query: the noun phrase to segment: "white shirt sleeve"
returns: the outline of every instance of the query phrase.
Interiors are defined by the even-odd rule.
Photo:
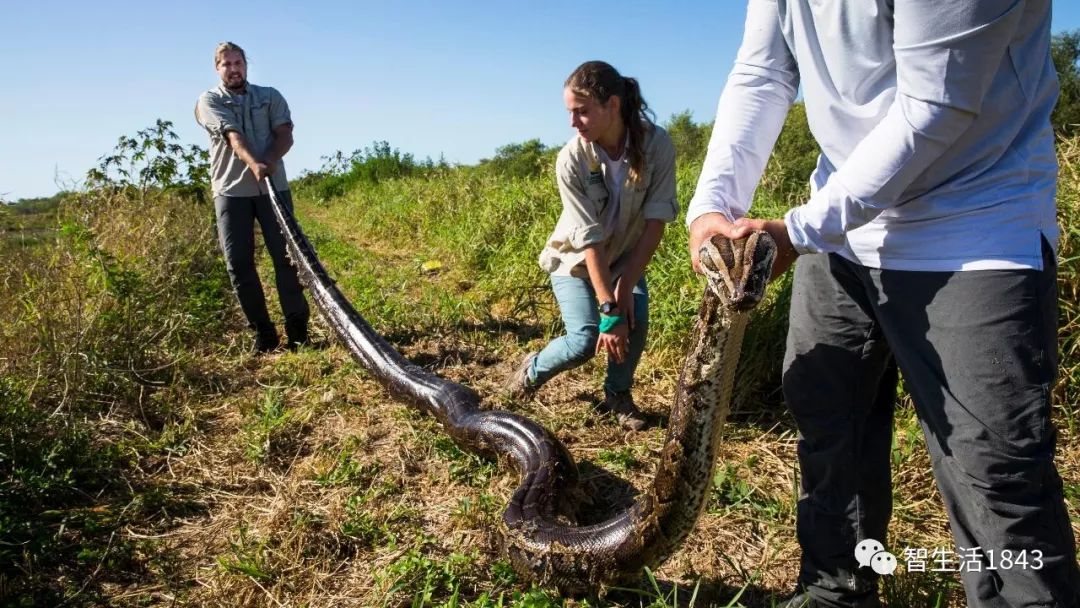
[[[776,0],[749,0],[743,38],[734,66],[721,95],[707,153],[694,196],[688,206],[687,225],[704,213],[721,212],[733,220],[745,214],[751,205],[752,197],[783,124],[787,113],[797,94],[799,77],[795,61],[781,32]]]
[[[1023,12],[1025,0],[980,0],[976,2],[942,2],[938,0],[896,0],[894,18],[894,49],[896,61],[897,94],[885,117],[859,142],[846,161],[806,203],[789,211],[785,219],[794,247],[802,253],[837,251],[843,247],[845,233],[874,219],[883,210],[899,204],[908,187],[969,128],[980,111],[984,97],[1000,67]]]

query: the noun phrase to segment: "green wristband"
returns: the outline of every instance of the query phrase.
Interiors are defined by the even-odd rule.
[[[601,315],[599,326],[599,332],[606,333],[616,326],[624,322],[625,318],[620,315],[614,315],[610,316],[606,315]]]

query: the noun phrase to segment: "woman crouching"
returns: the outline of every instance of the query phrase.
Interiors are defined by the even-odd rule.
[[[624,429],[642,430],[647,420],[636,406],[631,395],[634,374],[645,346],[648,323],[648,292],[644,272],[660,242],[666,223],[674,220],[677,212],[674,147],[667,133],[653,122],[636,79],[621,76],[612,66],[599,60],[581,64],[565,81],[563,98],[576,134],[560,151],[555,169],[562,203],[562,215],[539,257],[540,266],[549,274],[567,334],[548,343],[542,351],[529,353],[507,381],[508,393],[519,398],[531,396],[539,387],[559,373],[580,366],[601,351],[609,356],[601,410],[615,414]]]

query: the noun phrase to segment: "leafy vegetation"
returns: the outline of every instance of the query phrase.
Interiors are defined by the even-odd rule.
[[[100,579],[127,583],[147,574],[150,565],[135,558],[144,544],[119,532],[132,522],[160,516],[165,508],[178,515],[189,508],[184,492],[159,476],[164,461],[184,453],[197,415],[190,407],[192,398],[205,391],[204,348],[226,328],[227,280],[213,243],[209,209],[170,195],[157,199],[151,215],[137,199],[124,194],[71,195],[46,215],[55,221],[53,230],[32,246],[5,233],[6,263],[0,273],[6,288],[0,296],[7,317],[0,329],[0,526],[0,575],[8,601],[52,606],[77,596],[88,602],[100,593]]]
[[[537,177],[551,171],[560,148],[546,146],[537,139],[533,139],[521,143],[504,145],[497,150],[495,156],[489,160],[485,159],[480,161],[480,167],[485,168],[505,179]]]
[[[196,196],[202,193],[209,179],[209,156],[208,151],[194,144],[186,146],[178,143],[179,137],[172,129],[172,121],[158,119],[153,126],[138,131],[135,136],[122,135],[113,151],[99,158],[99,166],[87,172],[87,187],[92,190],[121,190],[144,199],[151,190],[162,191],[177,189]]]
[[[396,148],[391,148],[388,141],[376,141],[371,146],[353,151],[349,156],[340,151],[323,158],[324,164],[320,171],[301,176],[299,183],[307,187],[310,194],[317,200],[325,200],[342,196],[363,184],[377,184],[384,180],[431,174],[437,170],[444,170],[449,167],[442,158],[437,163],[429,159],[418,163],[410,153],[403,154]]]
[[[1051,43],[1051,53],[1060,83],[1060,94],[1051,118],[1056,132],[1062,136],[1069,137],[1080,131],[1080,29],[1054,34]]]

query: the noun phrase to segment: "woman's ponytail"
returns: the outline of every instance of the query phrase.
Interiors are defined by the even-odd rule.
[[[645,170],[645,131],[653,126],[652,114],[641,94],[639,83],[635,78],[623,77],[611,65],[601,61],[591,61],[581,64],[567,79],[564,86],[578,95],[590,98],[604,105],[613,94],[620,98],[621,117],[627,130],[627,152],[630,166],[629,171],[629,178],[635,182],[642,178]]]

